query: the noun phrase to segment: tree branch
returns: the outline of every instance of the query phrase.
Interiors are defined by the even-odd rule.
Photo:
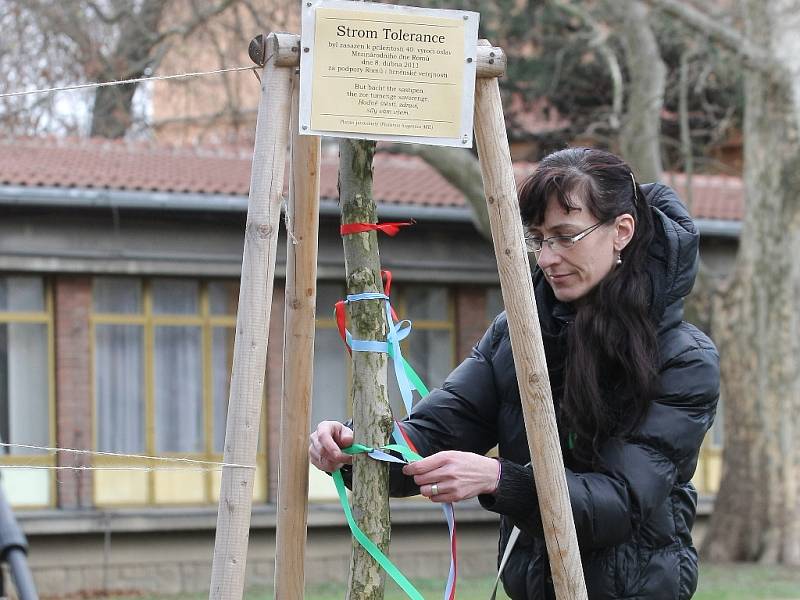
[[[666,13],[677,19],[688,27],[715,40],[730,51],[741,56],[748,67],[758,70],[766,74],[771,75],[783,70],[771,57],[767,51],[753,42],[740,32],[721,23],[686,3],[679,0],[639,0]]]
[[[398,144],[389,146],[379,147],[379,151],[395,154],[407,154],[417,156],[423,159],[443,177],[463,194],[471,209],[473,224],[482,236],[487,239],[491,239],[491,234],[480,166],[477,158],[467,150],[459,148],[413,144]]]
[[[684,172],[686,176],[686,192],[684,200],[687,207],[691,214],[693,201],[692,190],[692,178],[694,169],[689,112],[689,61],[694,51],[691,47],[682,52],[680,59],[679,84],[679,122],[680,128],[681,150],[684,160]]]
[[[612,113],[609,119],[610,126],[615,130],[619,128],[622,111],[624,89],[622,71],[616,55],[607,42],[609,33],[597,25],[597,21],[584,9],[567,1],[561,0],[549,0],[553,5],[568,14],[577,17],[586,27],[592,31],[593,35],[589,45],[596,48],[606,61],[613,87]]]
[[[204,24],[211,18],[223,12],[239,0],[223,0],[216,4],[204,9],[195,10],[193,18],[177,27],[174,27],[158,34],[154,41],[157,44],[172,36],[180,36],[184,37],[189,35],[200,26]]]
[[[604,4],[611,15],[616,15],[620,24],[617,33],[624,47],[629,79],[627,104],[620,134],[620,145],[624,156],[642,181],[658,181],[661,177],[663,169],[661,154],[661,116],[664,103],[665,83],[667,69],[660,54],[660,50],[649,21],[649,9],[644,5],[633,0],[606,0]]]

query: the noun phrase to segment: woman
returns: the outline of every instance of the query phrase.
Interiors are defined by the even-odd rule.
[[[690,534],[695,517],[696,493],[690,481],[696,466],[700,445],[713,419],[719,388],[718,354],[709,338],[682,319],[683,300],[692,287],[697,268],[698,230],[672,189],[659,184],[638,186],[628,165],[612,154],[594,149],[566,149],[546,157],[519,192],[527,245],[535,256],[534,286],[574,517],[590,599],[637,598],[652,600],[688,600],[697,583],[697,557]],[[482,506],[501,515],[501,553],[515,524],[522,532],[502,576],[505,589],[513,600],[551,599],[554,595],[538,508],[505,314],[499,315],[467,360],[454,370],[442,386],[420,401],[402,427],[425,458],[392,475],[393,495],[420,493],[442,503],[478,496]],[[331,471],[351,460],[338,449],[353,443],[352,430],[337,422],[322,422],[311,436],[310,459],[319,468]],[[499,460],[482,456],[498,444]]]

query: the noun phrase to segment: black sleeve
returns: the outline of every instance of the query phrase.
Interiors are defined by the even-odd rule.
[[[427,456],[443,450],[458,450],[483,454],[497,444],[497,390],[491,362],[500,334],[498,330],[505,324],[505,318],[502,314],[487,331],[468,357],[448,376],[440,389],[434,389],[414,407],[410,416],[402,422],[402,427],[422,455]]]
[[[458,450],[484,454],[497,444],[497,393],[491,362],[502,328],[506,323],[504,314],[498,317],[466,359],[448,376],[441,388],[433,390],[413,408],[411,416],[401,422],[400,426],[409,438],[419,454],[425,457],[444,450]],[[390,494],[395,497],[417,495],[419,491],[412,478],[402,475],[402,465],[391,464],[390,469]]]
[[[695,347],[673,359],[661,371],[661,394],[653,403],[643,423],[635,433],[624,439],[612,437],[600,449],[600,466],[596,472],[578,473],[566,469],[566,478],[579,542],[583,548],[598,548],[620,544],[629,539],[633,533],[668,496],[677,481],[690,479],[704,435],[712,423],[719,391],[718,355],[713,347]],[[503,461],[500,485],[494,494],[478,497],[486,509],[508,516],[525,533],[542,536],[542,529],[537,496],[531,468]]]

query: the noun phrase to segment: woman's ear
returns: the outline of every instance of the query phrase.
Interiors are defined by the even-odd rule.
[[[616,252],[621,252],[630,242],[633,236],[635,229],[635,222],[633,218],[630,214],[625,213],[617,217],[615,223],[616,231],[614,241],[614,248]]]

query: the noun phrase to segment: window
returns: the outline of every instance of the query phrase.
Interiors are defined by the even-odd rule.
[[[497,316],[504,310],[504,306],[501,289],[499,286],[491,286],[486,289],[486,317],[487,323],[492,323]]]
[[[350,357],[338,331],[333,311],[336,302],[343,299],[346,293],[342,284],[319,283],[317,289],[314,355],[314,373],[311,421],[312,427],[324,420],[345,420],[351,416],[349,391],[350,387]]]
[[[0,440],[6,443],[53,447],[52,414],[53,394],[51,358],[52,336],[52,306],[51,297],[42,278],[27,276],[0,276]],[[12,505],[30,507],[50,506],[54,503],[53,475],[45,469],[3,469],[2,474],[3,489]],[[10,447],[0,447],[0,464],[29,464],[33,466],[54,466],[54,458],[41,451]]]
[[[319,282],[317,286],[312,400],[310,428],[324,420],[345,420],[351,416],[350,396],[351,360],[346,348],[339,335],[333,311],[336,302],[344,298],[346,293],[343,284]],[[334,500],[338,497],[331,478],[310,465],[309,472],[309,499],[320,501]]]
[[[95,436],[97,449],[104,452],[190,458],[199,460],[222,461],[225,434],[225,423],[232,366],[238,290],[238,282],[167,278],[144,279],[117,277],[94,278],[93,295]],[[97,471],[95,478],[95,500],[98,505],[112,505],[209,503],[216,500],[221,473],[217,471],[204,472],[189,463],[185,469],[175,470],[180,465],[149,462],[144,459],[125,459],[126,466],[170,467],[171,471]],[[254,494],[258,501],[266,498],[265,457],[262,449],[258,457],[258,467]],[[98,464],[120,466],[120,458],[99,457]]]
[[[401,345],[403,355],[429,389],[441,385],[454,366],[455,362],[455,342],[454,309],[450,289],[443,286],[419,285],[406,285],[398,288],[393,294],[393,305],[399,318],[412,320],[412,330],[409,336]],[[403,418],[407,414],[393,373],[390,367],[389,378],[390,402],[395,418]],[[415,402],[418,397],[415,393]]]
[[[699,459],[693,482],[701,494],[713,495],[718,491],[722,475],[722,455],[724,424],[723,398],[720,396],[717,407],[716,418],[701,447]]]

